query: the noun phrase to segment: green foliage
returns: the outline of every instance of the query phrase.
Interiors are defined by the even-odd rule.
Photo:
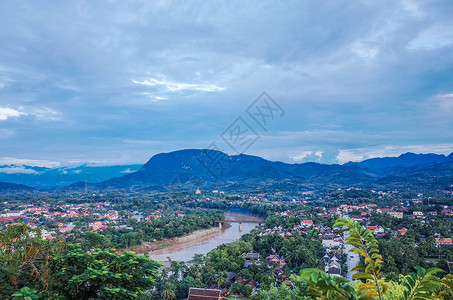
[[[106,237],[105,236],[95,232],[89,231],[85,233],[87,234],[86,235],[87,245],[89,249],[96,248],[105,249],[108,245],[109,243]]]
[[[350,219],[339,218],[334,225],[334,227],[343,227],[342,231],[349,231],[349,234],[344,243],[354,246],[350,251],[358,254],[363,257],[364,262],[351,270],[354,271],[358,271],[351,277],[354,279],[367,279],[371,282],[366,282],[358,287],[358,291],[365,291],[365,294],[369,296],[378,296],[382,300],[382,295],[389,288],[384,282],[381,286],[378,282],[381,269],[383,265],[383,258],[379,253],[378,242],[374,237],[373,233],[356,222],[349,220]]]
[[[405,276],[402,284],[406,289],[404,293],[404,300],[411,300],[434,299],[438,298],[432,293],[440,288],[442,281],[433,275],[444,271],[438,268],[433,268],[426,270],[421,267],[415,267],[417,271],[416,273],[412,272],[406,276]]]
[[[13,300],[34,300],[39,299],[39,295],[38,297],[37,292],[35,289],[31,289],[28,287],[23,287],[18,291],[12,294]]]
[[[254,299],[271,300],[297,300],[308,299],[305,297],[300,295],[300,294],[299,290],[292,290],[288,287],[286,285],[282,284],[279,288],[275,287],[273,287],[267,291],[264,291],[257,297]]]
[[[154,286],[159,264],[146,257],[138,256],[131,252],[126,252],[123,254],[117,254],[114,249],[104,250],[97,249],[92,252],[85,252],[81,247],[80,244],[70,245],[64,255],[52,262],[54,274],[52,289],[58,291],[68,299],[87,299],[91,298],[110,299],[135,299],[146,291]]]
[[[442,279],[442,287],[438,294],[436,295],[440,298],[438,299],[445,299],[445,300],[449,299],[453,299],[453,275],[451,274],[449,274]]]
[[[253,290],[252,286],[248,284],[246,285],[242,288],[242,292],[243,296],[248,297],[252,294]]]
[[[421,267],[416,267],[417,273],[413,272],[402,278],[402,282],[398,285],[394,283],[388,282],[382,277],[380,271],[385,262],[379,253],[378,242],[374,237],[372,232],[367,230],[357,223],[346,219],[340,218],[335,223],[334,227],[342,227],[344,231],[348,230],[349,234],[345,242],[353,247],[350,251],[357,253],[362,257],[363,263],[352,269],[358,272],[351,277],[358,280],[358,285],[350,283],[347,279],[340,277],[333,277],[318,269],[305,269],[300,272],[298,280],[308,283],[308,295],[321,299],[391,299],[410,300],[433,299],[451,299],[451,293],[453,285],[452,277],[447,276],[442,280],[435,275],[444,271],[436,267],[427,270]]]
[[[46,241],[42,239],[38,229],[33,229],[25,224],[11,225],[5,230],[0,232],[0,297],[7,298],[15,291],[17,291],[25,285],[41,290],[47,290],[49,285],[49,262],[51,258],[59,257],[65,248],[65,244],[60,241]]]
[[[314,297],[322,299],[357,299],[357,292],[355,288],[350,284],[348,280],[342,277],[331,276],[320,270],[315,268],[308,268],[310,269],[305,269],[300,272],[298,280],[308,283],[308,295]]]

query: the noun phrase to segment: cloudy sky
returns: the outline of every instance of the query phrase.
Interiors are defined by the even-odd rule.
[[[289,162],[316,161],[330,163],[411,152],[422,153],[430,152],[447,154],[453,151],[453,9],[452,1],[390,1],[309,1],[0,1],[0,163],[25,163],[39,165],[63,165],[90,162],[101,164],[143,163],[156,153],[188,148],[207,148],[213,141],[227,153],[234,153],[221,136],[239,117],[260,136],[246,153]],[[266,128],[260,127],[245,111],[265,90],[284,112],[268,120]]]

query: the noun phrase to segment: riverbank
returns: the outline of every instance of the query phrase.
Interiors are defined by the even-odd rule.
[[[126,250],[134,252],[137,254],[142,254],[146,252],[150,252],[154,254],[154,252],[159,253],[159,249],[160,250],[170,251],[183,248],[190,245],[195,241],[200,242],[207,240],[219,234],[231,226],[230,224],[225,224],[222,229],[215,227],[207,229],[201,229],[185,235],[183,236],[171,238],[153,242],[145,242],[138,246]]]
[[[184,236],[164,240],[151,243],[144,243],[143,245],[129,249],[139,254],[148,253],[151,259],[164,263],[168,263],[168,257],[175,261],[188,261],[192,259],[195,254],[206,254],[211,250],[222,244],[228,243],[240,239],[242,235],[250,232],[258,224],[250,223],[243,223],[240,231],[238,223],[224,224],[221,230],[217,227],[197,231]],[[260,221],[264,222],[264,220],[252,215],[230,212],[225,212],[225,220],[247,220]]]

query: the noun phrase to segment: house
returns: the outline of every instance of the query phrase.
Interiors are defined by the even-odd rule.
[[[222,291],[217,289],[213,289],[193,288],[191,287],[189,290],[188,300],[218,300],[222,299],[221,292]]]
[[[281,267],[285,266],[286,264],[284,257],[282,255],[281,257],[276,254],[270,254],[266,259],[267,263],[269,266],[273,266],[275,264],[279,265]]]
[[[257,252],[252,251],[252,252],[242,254],[242,255],[245,259],[244,266],[242,267],[246,268],[251,265],[254,264],[260,266],[261,264],[260,258],[259,257],[259,253]]]
[[[453,241],[452,238],[435,238],[435,243],[433,244],[437,247],[442,246],[451,246],[453,245]]]
[[[373,231],[374,234],[380,234],[384,233],[384,228],[383,228],[380,226],[368,226],[367,229],[371,231]]]
[[[93,228],[92,229],[92,231],[97,231],[101,229],[104,229],[105,225],[106,224],[100,221],[95,221],[90,223],[89,222],[89,227]]]
[[[254,251],[252,251],[246,254],[245,253],[241,255],[247,260],[259,260],[259,253]]]
[[[389,215],[395,218],[399,218],[399,219],[403,218],[403,213],[401,212],[390,212]]]
[[[184,214],[181,213],[181,211],[174,211],[174,213],[175,213],[177,217],[184,217]]]
[[[143,215],[141,213],[137,213],[133,215],[132,214],[131,219],[135,219],[139,222],[141,222],[143,219]]]
[[[407,233],[408,229],[407,230],[404,226],[403,228],[396,230],[403,236]]]
[[[341,274],[341,265],[337,262],[331,262],[330,264],[325,267],[325,272],[328,274],[333,275],[337,275],[337,276]]]
[[[341,241],[332,239],[323,239],[322,241],[323,247],[328,248],[337,247],[341,246]]]
[[[301,225],[305,227],[309,227],[313,226],[313,221],[311,220],[303,220],[301,224]]]
[[[5,216],[6,217],[20,217],[22,215],[21,211],[10,211],[6,213]]]

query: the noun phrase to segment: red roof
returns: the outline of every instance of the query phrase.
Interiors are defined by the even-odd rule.
[[[408,229],[404,228],[399,229],[398,231],[401,235],[405,235],[407,233]]]
[[[16,219],[20,217],[15,216],[11,216],[9,217],[0,217],[0,221],[5,222],[11,221]]]
[[[435,241],[436,243],[449,244],[453,244],[453,242],[452,238],[436,238]]]

